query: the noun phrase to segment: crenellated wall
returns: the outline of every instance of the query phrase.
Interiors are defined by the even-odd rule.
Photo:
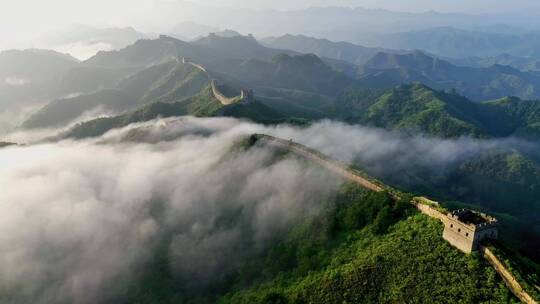
[[[347,180],[355,182],[368,189],[378,192],[385,191],[384,187],[359,175],[354,173],[350,168],[335,161],[331,160],[327,157],[315,151],[292,141],[285,140],[271,136],[262,134],[257,134],[258,139],[274,145],[279,145],[280,147],[288,149],[288,150],[313,161],[317,163]]]
[[[524,303],[530,304],[534,304],[539,303],[523,289],[521,285],[493,252],[488,248],[480,245],[479,250],[483,256],[494,268],[499,274],[502,278],[506,285],[514,294],[517,297]]]
[[[218,84],[216,79],[211,80],[211,88],[214,96],[218,101],[224,105],[229,105],[237,102],[243,98],[240,97],[233,97],[231,98],[227,97],[220,92]]]
[[[214,96],[221,104],[225,105],[229,105],[243,100],[250,101],[253,97],[253,92],[250,90],[242,90],[240,96],[231,97],[227,97],[220,91],[217,79],[212,78],[210,74],[207,69],[203,66],[189,61],[185,58],[182,58],[181,62],[184,64],[189,64],[200,70],[205,73],[210,81],[211,85],[212,92]],[[176,58],[177,63],[181,61]]]

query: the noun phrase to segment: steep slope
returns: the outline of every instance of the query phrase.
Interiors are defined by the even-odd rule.
[[[509,97],[484,103],[489,110],[501,113],[507,118],[505,123],[503,123],[515,128],[515,134],[521,137],[527,137],[538,138],[540,135],[540,101],[536,100],[530,100],[528,101],[513,97]]]
[[[136,43],[118,51],[102,51],[98,53],[84,62],[87,65],[92,66],[113,67],[117,68],[134,67],[144,67],[162,62],[168,60],[177,55],[176,46],[176,42],[168,39],[158,39],[156,40],[139,40]]]
[[[22,128],[30,129],[35,128],[60,127],[65,125],[82,115],[87,111],[98,109],[106,112],[111,111],[115,112],[122,111],[133,105],[133,97],[121,91],[115,90],[104,90],[92,94],[82,95],[75,97],[57,100],[50,103],[31,116],[28,120],[23,123]]]
[[[165,63],[150,67],[122,80],[118,85],[109,84],[113,89],[106,89],[93,93],[70,98],[60,99],[50,103],[31,116],[21,127],[26,128],[38,128],[60,126],[75,119],[84,113],[99,107],[102,112],[110,112],[117,113],[131,110],[148,103],[157,101],[168,102],[175,102],[197,94],[208,85],[209,80],[206,74],[191,65],[179,63],[174,60]]]
[[[61,79],[55,91],[56,95],[54,96],[63,96],[70,94],[92,93],[102,89],[114,89],[121,80],[128,75],[131,75],[135,70],[131,68],[114,68],[87,66],[81,65],[67,71],[61,75]]]
[[[177,62],[174,60],[172,60],[164,63],[151,66],[141,71],[123,79],[119,82],[118,87],[120,90],[131,92],[135,96],[143,96],[155,86],[158,81],[159,81],[167,75],[170,75],[173,70],[177,67]]]
[[[292,123],[303,123],[303,121],[295,119],[295,117],[289,117],[285,116],[273,108],[269,107],[263,103],[256,101],[252,101],[248,103],[243,102],[232,104],[224,107],[217,112],[216,115],[221,116],[241,118],[245,118],[251,120],[255,122],[266,124],[274,124],[291,122]]]
[[[274,56],[280,53],[286,53],[293,54],[293,52],[274,49],[262,46],[253,36],[228,35],[226,36],[212,33],[212,34],[194,41],[194,44],[210,49],[219,54],[223,57],[231,59],[250,59],[269,60]]]
[[[259,44],[253,37],[247,36],[237,36],[225,37],[214,34],[209,35],[192,42],[187,42],[163,35],[159,39],[147,40],[139,40],[134,44],[118,51],[100,52],[95,56],[85,61],[84,64],[91,66],[102,66],[120,68],[120,67],[143,68],[153,65],[169,61],[173,58],[187,58],[194,62],[207,65],[213,62],[218,62],[223,60],[244,59],[254,58],[264,60],[269,60],[275,55],[283,52],[283,51],[267,48]]]
[[[151,87],[148,88],[141,96],[141,103],[146,103],[156,101],[169,102],[173,102],[181,100],[187,97],[193,96],[197,94],[205,87],[209,84],[210,80],[207,74],[195,67],[189,64],[178,63],[169,71],[163,74],[158,80],[153,82]]]
[[[162,265],[170,265],[169,255],[165,254],[155,261],[154,267],[140,282],[141,288],[130,288],[130,299],[161,300],[184,297],[188,303],[393,303],[408,299],[414,302],[451,302],[480,303],[513,301],[512,296],[493,270],[476,255],[464,255],[441,239],[442,227],[438,222],[416,213],[408,203],[394,201],[388,194],[371,192],[352,184],[345,184],[334,199],[322,204],[321,211],[301,217],[293,228],[275,237],[267,247],[236,271],[207,288],[178,289],[179,284]],[[227,222],[233,221],[243,212],[232,212],[227,218]]]
[[[453,137],[465,135],[482,136],[488,132],[483,128],[482,123],[475,118],[474,114],[477,110],[474,104],[462,97],[434,91],[420,83],[396,88],[384,94],[372,105],[367,109],[360,121],[371,125],[391,129],[399,129],[425,133],[431,135],[445,137]]]
[[[458,137],[467,135],[477,137],[499,137],[516,136],[526,138],[538,138],[538,126],[540,122],[540,102],[535,100],[528,101],[517,98],[509,98],[481,103],[475,103],[464,97],[452,92],[437,91],[419,83],[404,85],[383,92],[370,90],[349,90],[337,100],[338,116],[349,121],[390,129],[398,129],[414,133],[419,132],[438,137]]]
[[[156,40],[142,40],[127,48],[117,51],[100,53],[64,75],[62,85],[66,88],[70,87],[81,93],[103,89],[119,90],[132,97],[132,104],[118,110],[122,111],[129,110],[143,104],[157,101],[166,102],[176,102],[196,94],[214,78],[236,88],[252,88],[269,94],[261,94],[260,101],[290,117],[317,119],[332,116],[334,111],[332,99],[349,87],[355,84],[355,80],[336,70],[315,55],[291,56],[280,51],[263,47],[254,38],[242,36],[224,37],[213,35],[189,44],[166,36]],[[32,117],[28,120],[41,120],[40,127],[52,126],[72,119],[98,105],[108,106],[108,100],[87,102],[87,107],[80,105],[78,114],[74,112],[60,120],[51,121],[49,126],[42,118],[38,119]],[[180,63],[181,56],[189,61],[204,65],[207,73],[188,63]],[[55,108],[46,106],[37,115],[47,116],[42,113]],[[30,127],[37,124],[27,123],[23,127]]]
[[[303,119],[313,120],[334,117],[336,112],[334,99],[328,97],[320,94],[291,89],[267,88],[258,88],[256,93],[259,100],[266,105],[277,110],[284,115],[290,117],[305,118]]]
[[[358,164],[378,178],[397,187],[432,197],[442,201],[444,205],[453,209],[464,208],[472,208],[481,210],[494,215],[500,220],[500,238],[505,245],[517,252],[517,256],[528,257],[539,263],[540,251],[540,198],[540,164],[537,153],[529,153],[516,142],[515,148],[496,147],[481,151],[477,151],[441,166],[427,164],[421,160],[422,156],[410,158],[406,167],[396,170],[381,170],[372,164],[366,163]]]
[[[280,54],[273,57],[271,62],[253,59],[244,61],[239,64],[230,65],[227,69],[231,77],[233,77],[249,85],[249,87],[255,88],[259,87],[266,88],[270,87],[273,88],[297,90],[325,95],[330,97],[335,96],[341,92],[346,88],[355,84],[355,80],[325,64],[320,58],[314,55],[306,55],[292,56],[285,54]]]
[[[151,103],[133,111],[119,116],[98,118],[78,124],[60,136],[63,138],[80,138],[93,137],[101,135],[112,129],[126,126],[132,123],[148,121],[160,117],[164,118],[167,117],[190,115],[202,117],[215,116],[227,116],[240,118],[244,118],[263,123],[277,123],[286,121],[286,117],[274,110],[257,101],[242,102],[226,106],[222,104],[214,97],[211,87],[207,86],[197,95],[173,103],[159,102]]]
[[[442,228],[434,221],[419,215],[408,218],[391,227],[388,234],[379,235],[368,230],[376,230],[376,223],[359,232],[344,233],[342,242],[335,248],[325,248],[324,241],[304,241],[311,237],[317,237],[317,240],[328,238],[324,233],[316,233],[313,226],[301,227],[284,242],[272,248],[264,261],[260,262],[270,274],[262,275],[263,279],[255,280],[251,287],[236,290],[223,297],[222,303],[387,303],[400,302],[404,300],[417,303],[437,302],[441,303],[452,302],[486,303],[512,301],[513,297],[500,282],[493,270],[475,256],[464,256],[457,252],[440,238]],[[341,216],[353,216],[354,211],[350,210]],[[338,216],[336,220],[346,222],[350,218],[342,218]]]
[[[132,123],[148,121],[160,117],[166,118],[167,117],[187,115],[202,116],[209,116],[218,110],[223,106],[214,98],[209,86],[198,95],[181,101],[176,103],[168,103],[158,102],[149,104],[142,107],[131,112],[118,116],[98,118],[78,124],[61,136],[67,138],[69,137],[78,138],[92,137],[101,135],[112,129],[126,126]]]

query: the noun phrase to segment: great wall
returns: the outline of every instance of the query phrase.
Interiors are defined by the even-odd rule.
[[[239,96],[232,97],[228,97],[220,91],[218,81],[217,79],[212,77],[209,71],[203,66],[199,64],[189,61],[184,58],[183,57],[181,61],[177,58],[174,59],[178,62],[176,63],[188,64],[198,69],[204,73],[207,77],[210,82],[212,92],[215,98],[223,105],[229,105],[240,102],[249,102],[253,100],[253,91],[246,89],[242,89]]]
[[[415,197],[410,201],[420,212],[430,217],[440,220],[444,225],[443,238],[458,249],[466,253],[478,251],[497,272],[514,295],[524,303],[531,304],[539,303],[533,297],[526,292],[518,281],[491,249],[480,244],[485,239],[496,239],[498,235],[497,226],[497,220],[485,214],[463,209],[448,213],[441,208],[439,203],[424,197]],[[295,142],[263,134],[253,134],[252,143],[258,142],[286,150],[316,163],[346,180],[356,183],[365,188],[378,192],[386,191],[396,199],[401,199],[402,195],[397,191],[388,186],[381,183],[317,151]]]

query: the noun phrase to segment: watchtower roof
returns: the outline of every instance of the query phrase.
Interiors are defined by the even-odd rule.
[[[451,218],[467,225],[470,225],[479,228],[494,225],[498,222],[496,218],[490,216],[484,213],[477,212],[469,209],[457,209],[459,210],[452,211],[450,215]]]

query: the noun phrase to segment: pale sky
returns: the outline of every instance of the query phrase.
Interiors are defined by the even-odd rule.
[[[369,8],[378,8],[392,10],[417,12],[430,11],[473,13],[502,13],[510,11],[527,11],[540,8],[540,1],[536,0],[332,0],[247,0],[198,0],[195,2],[225,6],[231,6],[257,8],[294,9],[316,6],[359,6]]]
[[[29,38],[50,30],[72,24],[87,24],[103,26],[123,26],[132,25],[143,31],[161,31],[166,25],[175,24],[174,20],[170,20],[161,16],[177,17],[181,20],[181,9],[172,13],[166,8],[181,2],[180,0],[11,0],[0,0],[0,38],[4,43]],[[426,11],[431,10],[447,12],[485,13],[528,12],[535,12],[540,10],[540,1],[536,0],[335,0],[331,1],[327,0],[192,0],[192,2],[201,5],[223,6],[239,8],[269,8],[281,10],[298,9],[313,6],[357,6],[405,11]]]

